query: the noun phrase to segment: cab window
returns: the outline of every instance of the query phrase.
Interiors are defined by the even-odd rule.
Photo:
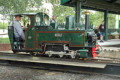
[[[41,23],[41,19],[39,15],[37,15],[36,18],[36,24],[34,25],[38,26],[42,25],[39,23]]]
[[[20,21],[22,26],[24,26],[26,28],[30,26],[31,25],[31,21],[29,17],[30,16],[24,16],[20,19],[22,20]]]
[[[46,16],[44,18],[45,25],[49,25],[50,23],[49,18],[50,17]]]

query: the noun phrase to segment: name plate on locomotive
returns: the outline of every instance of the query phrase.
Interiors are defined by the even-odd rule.
[[[61,33],[57,33],[56,32],[55,37],[62,37],[62,34]]]

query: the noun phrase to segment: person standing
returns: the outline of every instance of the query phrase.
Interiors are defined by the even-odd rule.
[[[97,25],[94,31],[97,36],[97,39],[100,40],[100,35]]]
[[[53,23],[57,23],[56,18],[55,16],[52,16],[52,20],[49,22]]]
[[[100,42],[103,42],[103,39],[105,35],[105,30],[104,21],[103,21],[99,28],[100,32]]]

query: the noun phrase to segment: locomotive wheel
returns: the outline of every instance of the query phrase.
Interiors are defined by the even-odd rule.
[[[76,54],[75,59],[79,59],[80,57],[81,56],[77,55]]]
[[[32,56],[36,56],[36,54],[32,52],[30,52],[31,57]]]
[[[71,59],[75,59],[75,56],[71,55],[70,56]]]
[[[61,58],[65,55],[60,54],[62,55],[59,55],[60,59]]]
[[[52,57],[52,54],[48,54],[49,57]]]

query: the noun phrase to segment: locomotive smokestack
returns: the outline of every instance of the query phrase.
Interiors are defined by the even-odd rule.
[[[89,13],[91,12],[87,11],[85,13],[85,29],[88,29],[89,27]]]

